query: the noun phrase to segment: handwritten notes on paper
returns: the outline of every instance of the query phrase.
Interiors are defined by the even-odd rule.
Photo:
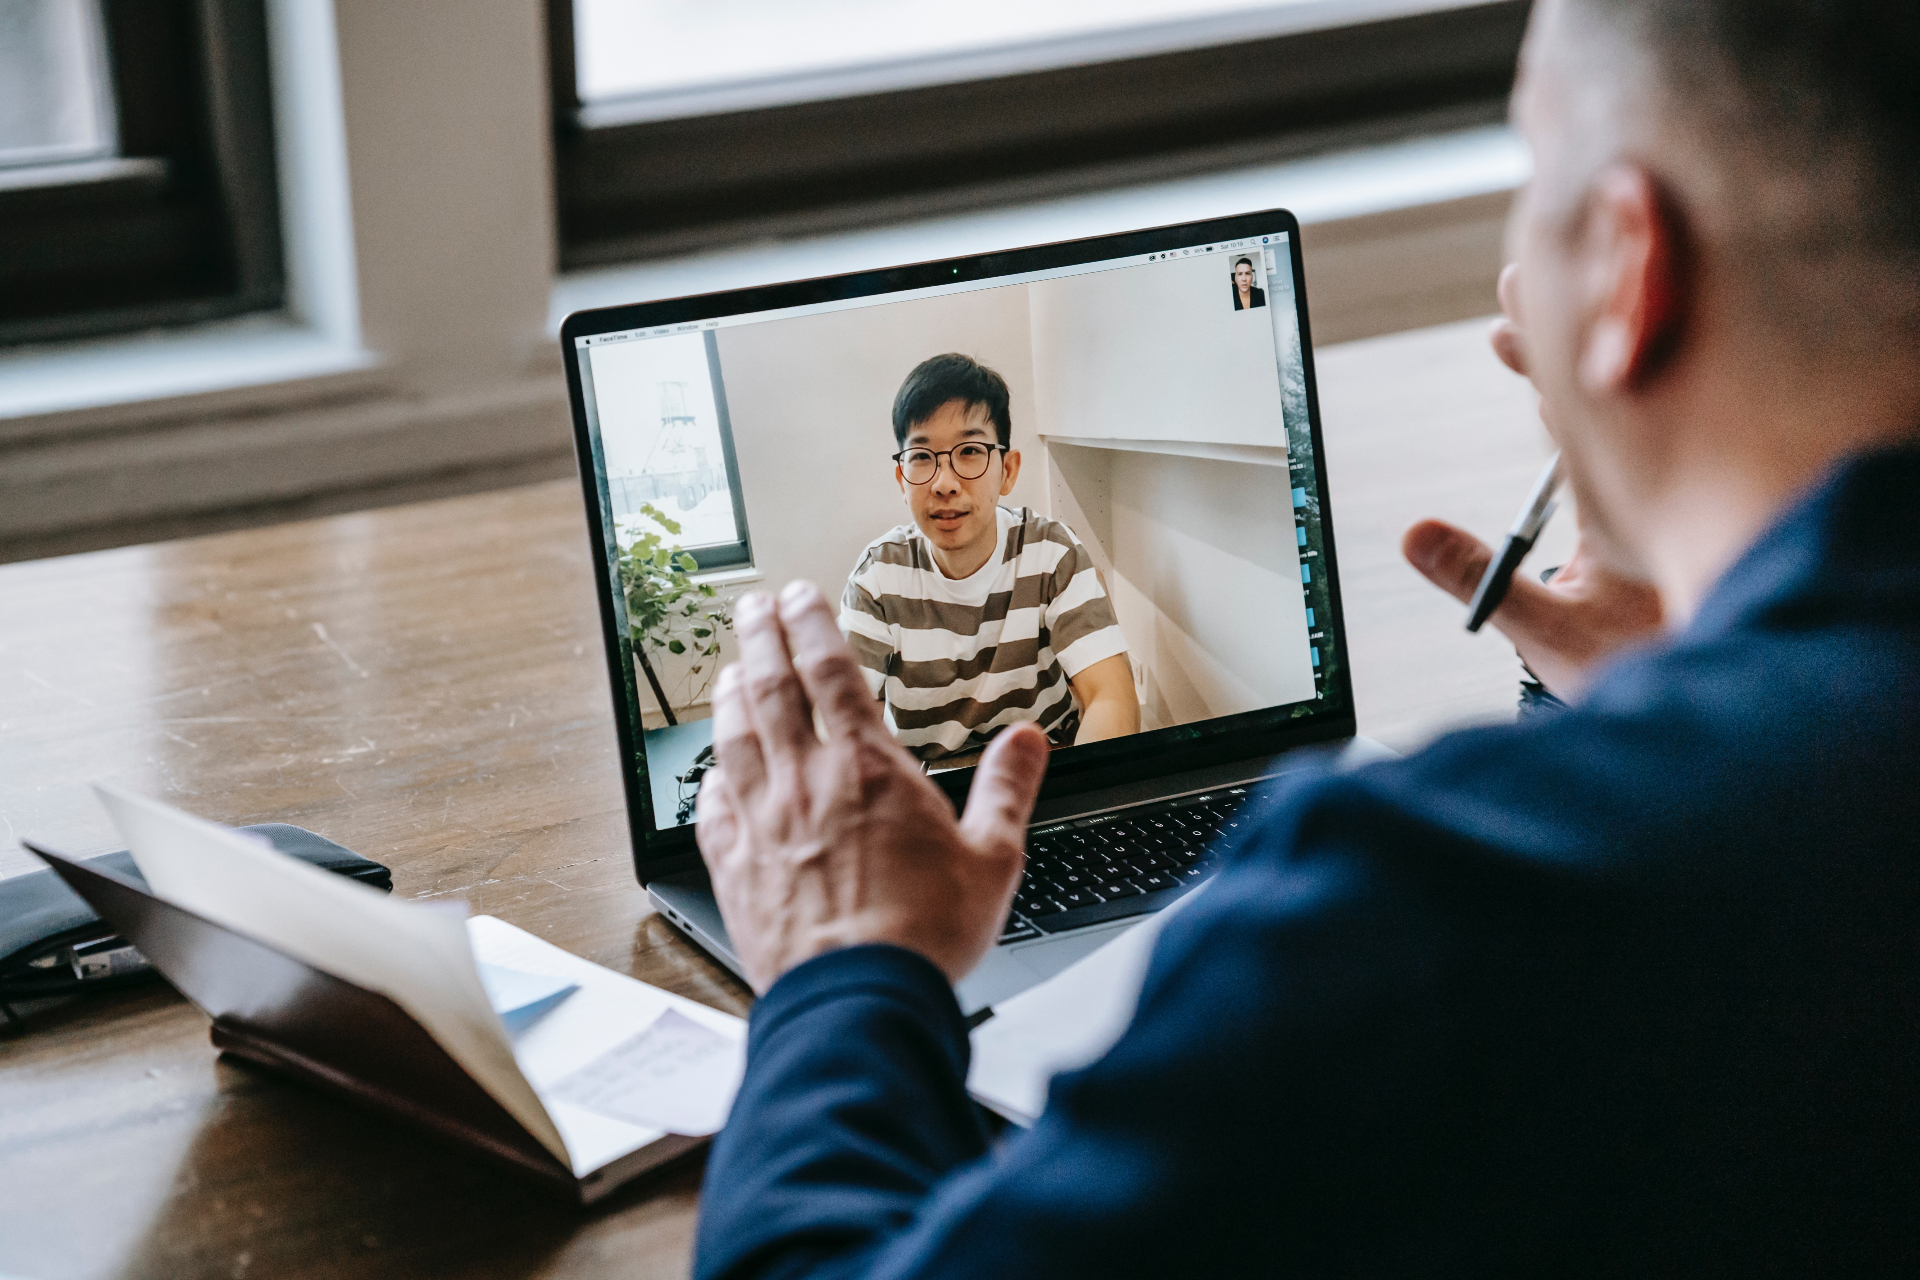
[[[687,1136],[706,1136],[718,1131],[725,1121],[740,1074],[741,1044],[669,1008],[637,1035],[611,1049],[554,1086],[552,1097],[613,1118]]]

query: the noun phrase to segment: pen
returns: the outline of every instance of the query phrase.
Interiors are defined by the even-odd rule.
[[[1562,479],[1561,455],[1556,453],[1536,483],[1528,502],[1517,517],[1498,556],[1492,560],[1480,581],[1471,602],[1467,631],[1475,634],[1499,606],[1507,593],[1513,574],[1530,551],[1555,508],[1555,494]]]

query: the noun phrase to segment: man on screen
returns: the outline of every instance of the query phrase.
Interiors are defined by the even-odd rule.
[[[1255,274],[1252,259],[1242,256],[1235,264],[1233,273],[1234,291],[1234,307],[1236,311],[1260,308],[1266,305],[1266,292],[1254,284]]]
[[[1092,559],[1067,526],[1025,509],[998,506],[1017,481],[1022,457],[1011,446],[1009,391],[1001,376],[966,355],[946,354],[924,361],[907,376],[893,404],[895,478],[913,518],[868,545],[844,590],[839,622],[901,742],[923,762],[959,764],[982,749],[993,734],[1011,724],[1033,720],[1057,747],[1138,733],[1140,717],[1125,640]]]

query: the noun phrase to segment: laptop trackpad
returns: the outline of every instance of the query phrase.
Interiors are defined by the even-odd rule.
[[[1134,917],[1030,943],[994,947],[983,959],[978,967],[955,987],[963,1012],[969,1015],[1026,990],[1051,977],[1111,940],[1115,935],[1140,922],[1146,917]]]
[[[1058,973],[1144,918],[1135,917],[1031,942],[992,948],[973,972],[955,986],[962,1012],[970,1015],[1021,992]],[[657,879],[649,884],[650,895],[669,918],[736,974],[741,972],[711,890],[698,872]]]

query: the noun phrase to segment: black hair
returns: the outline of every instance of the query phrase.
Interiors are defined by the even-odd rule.
[[[1254,269],[1254,264],[1250,258],[1244,256],[1237,259],[1234,265],[1234,270],[1237,274],[1237,267],[1242,264],[1248,265],[1250,269]]]
[[[996,430],[999,446],[1011,447],[1010,395],[1007,383],[997,372],[964,354],[948,353],[925,360],[910,372],[897,393],[891,414],[897,448],[904,448],[911,428],[932,416],[942,406],[953,400],[961,400],[969,410],[977,406],[984,407]]]

